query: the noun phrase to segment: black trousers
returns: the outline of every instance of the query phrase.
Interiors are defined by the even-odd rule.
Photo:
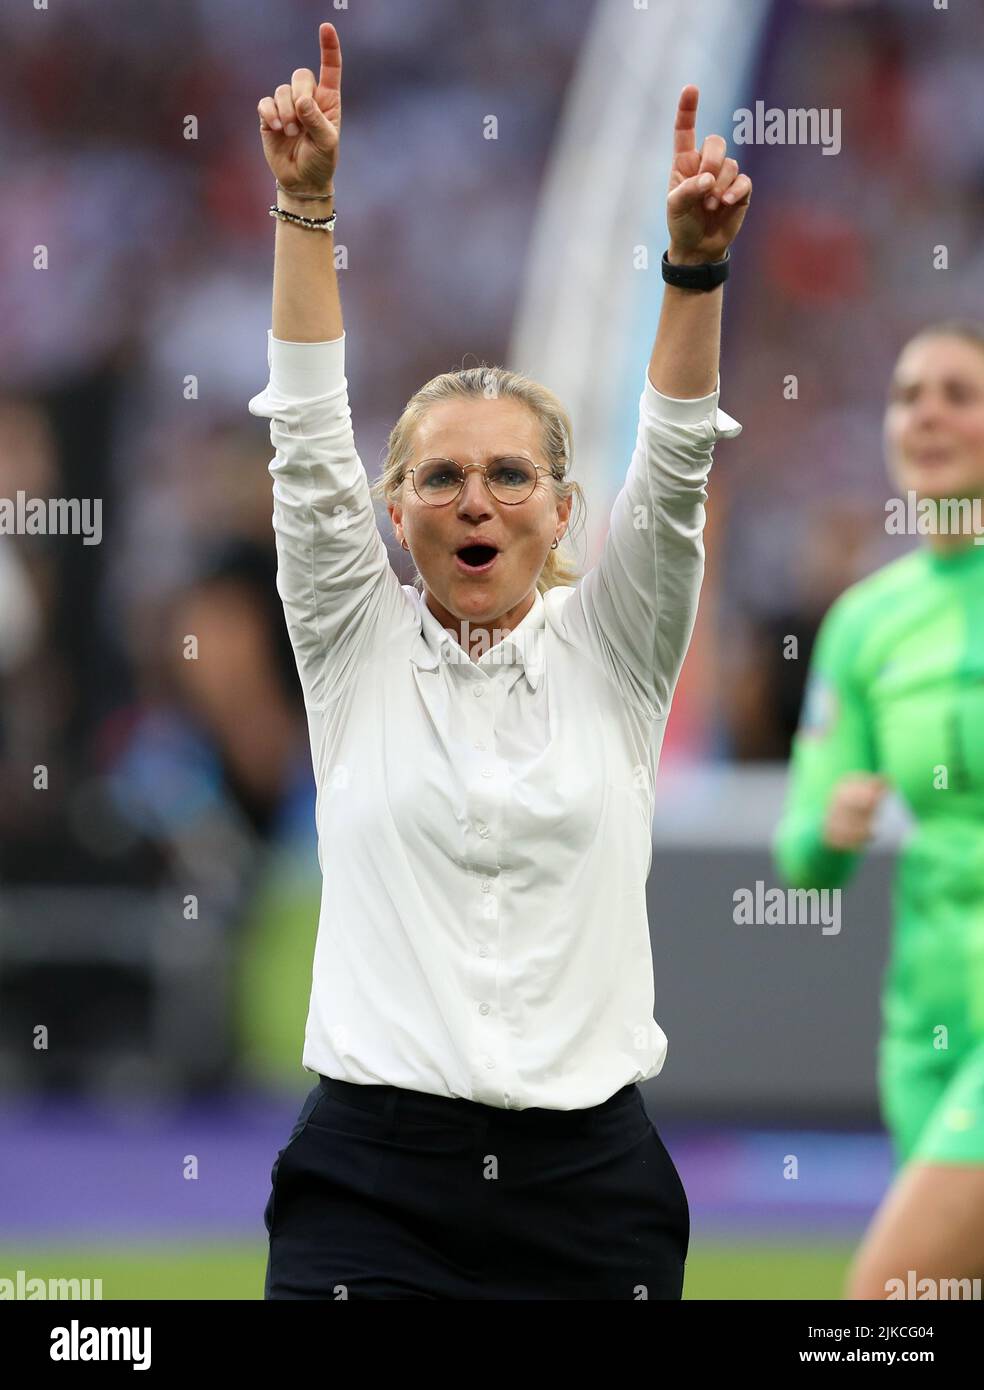
[[[274,1163],[264,1221],[270,1237],[265,1299],[681,1299],[690,1227],[689,1208],[680,1176],[646,1112],[638,1086],[629,1084],[599,1106],[569,1112],[534,1108],[514,1111],[383,1085],[356,1085],[323,1076],[306,1098],[292,1132]]]

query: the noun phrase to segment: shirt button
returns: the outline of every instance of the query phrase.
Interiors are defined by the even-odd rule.
[[[479,685],[474,687],[474,697],[479,698],[483,697],[485,692],[484,686]]]
[[[486,743],[479,741],[474,744],[475,748],[480,751],[486,751]]]
[[[490,1006],[486,1003],[482,1003],[479,1007],[479,1012],[483,1015],[487,1015],[490,1011]]]
[[[488,956],[489,952],[486,946],[482,945],[479,949],[479,953],[480,957],[484,958]]]
[[[491,884],[489,880],[483,881],[481,886],[483,893],[489,893],[491,890]]]
[[[491,1069],[495,1067],[495,1063],[494,1059],[490,1057],[485,1057],[485,1067]]]
[[[488,826],[483,823],[478,823],[476,827],[480,836],[485,837],[488,835]]]
[[[493,775],[493,770],[487,768],[482,770],[482,774],[483,778],[491,778]]]

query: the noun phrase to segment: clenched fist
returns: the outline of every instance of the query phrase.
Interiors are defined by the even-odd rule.
[[[824,841],[831,849],[854,851],[861,848],[871,840],[874,819],[879,806],[888,789],[888,783],[880,776],[859,773],[845,776],[837,783],[829,804],[824,826]]]
[[[257,107],[264,153],[271,171],[285,189],[295,193],[327,193],[337,164],[341,115],[340,88],[342,63],[339,39],[333,24],[326,22],[319,26],[321,54],[320,76],[316,84],[312,69],[296,69],[290,83],[278,86],[273,97],[262,97]]]

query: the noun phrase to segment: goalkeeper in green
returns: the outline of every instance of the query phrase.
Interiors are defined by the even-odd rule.
[[[774,846],[779,875],[792,887],[831,888],[847,884],[871,835],[872,821],[884,791],[893,788],[907,805],[915,823],[898,861],[894,887],[892,950],[884,985],[878,1068],[881,1108],[893,1142],[896,1176],[852,1266],[845,1294],[853,1299],[911,1296],[914,1280],[971,1280],[984,1274],[984,535],[977,545],[984,493],[984,328],[948,321],[923,330],[905,346],[895,367],[885,414],[884,447],[892,476],[925,535],[921,546],[848,589],[832,606],[818,633],[799,729],[794,740],[789,792]],[[946,524],[961,512],[964,532],[944,534]],[[945,498],[961,506],[936,507]]]

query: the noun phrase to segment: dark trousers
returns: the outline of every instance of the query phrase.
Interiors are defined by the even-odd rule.
[[[678,1172],[646,1112],[638,1086],[629,1084],[599,1106],[569,1112],[544,1109],[511,1110],[384,1085],[358,1085],[323,1077],[306,1098],[292,1132],[273,1165],[271,1194],[264,1215],[270,1243],[265,1290],[266,1299],[681,1299],[690,1226],[689,1206]]]

